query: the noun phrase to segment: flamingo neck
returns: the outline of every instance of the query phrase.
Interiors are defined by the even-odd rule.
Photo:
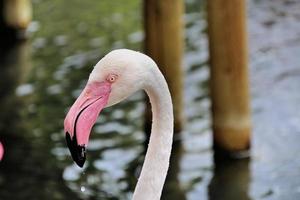
[[[156,66],[155,69],[151,75],[151,80],[149,80],[147,85],[144,89],[149,97],[151,105],[153,118],[152,121],[151,135],[145,159],[140,176],[133,195],[133,200],[159,200],[161,195],[167,173],[169,165],[169,161],[171,152],[172,145],[173,131],[173,113],[172,102],[169,90],[166,82],[163,76]]]

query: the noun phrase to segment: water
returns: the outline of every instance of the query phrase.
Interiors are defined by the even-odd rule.
[[[130,199],[143,162],[145,136],[143,132],[143,93],[137,93],[127,101],[108,109],[104,109],[93,130],[87,153],[87,161],[83,170],[77,167],[72,161],[64,140],[63,120],[67,111],[81,91],[93,66],[104,54],[112,49],[125,47],[141,51],[143,37],[141,15],[141,1],[127,1],[125,5],[122,0],[108,1],[84,1],[74,0],[71,5],[68,1],[35,0],[33,4],[34,8],[34,20],[29,29],[30,41],[17,44],[1,54],[0,83],[0,139],[5,145],[5,159],[0,165],[0,199],[52,199],[102,199],[106,200],[121,199]],[[299,3],[295,1],[249,1],[249,13],[250,65],[253,120],[254,124],[253,133],[252,159],[232,162],[214,163],[212,157],[210,120],[208,90],[207,85],[209,76],[207,42],[204,2],[191,0],[186,1],[187,14],[184,19],[186,24],[185,81],[185,108],[187,119],[187,124],[180,137],[177,136],[173,149],[170,168],[162,199],[170,200],[225,199],[300,199],[299,167],[300,163],[298,142],[300,138],[299,94],[300,82],[299,74],[300,32]]]
[[[86,189],[85,186],[81,186],[80,190],[82,191],[80,192],[85,192]]]

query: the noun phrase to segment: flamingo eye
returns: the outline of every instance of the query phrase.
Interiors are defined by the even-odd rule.
[[[114,74],[110,74],[107,78],[107,81],[111,83],[115,82],[118,76]]]

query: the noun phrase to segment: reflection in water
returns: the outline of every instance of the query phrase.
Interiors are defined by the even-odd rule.
[[[24,79],[24,74],[29,70],[28,59],[28,55],[27,53],[28,47],[26,42],[21,42],[20,44],[12,43],[9,45],[2,46],[0,52],[1,52],[0,57],[0,104],[1,108],[0,117],[0,129],[1,133],[0,137],[1,141],[3,141],[5,148],[9,149],[8,148],[9,143],[8,138],[12,138],[17,137],[18,133],[13,131],[19,123],[14,123],[19,121],[20,102],[15,95],[15,91],[17,87]],[[5,152],[9,154],[9,151]]]
[[[20,97],[29,88],[17,89],[20,84],[24,83],[26,79],[31,67],[28,50],[28,46],[27,42],[19,42],[21,43],[12,44],[9,48],[1,49],[0,66],[0,131],[0,139],[3,143],[5,147],[5,155],[3,160],[0,164],[0,199],[46,199],[66,199],[67,196],[76,200],[76,196],[72,195],[69,189],[62,184],[61,172],[55,167],[56,163],[53,157],[49,156],[49,143],[45,142],[42,138],[34,140],[35,136],[31,127],[32,120],[28,117],[27,108],[30,100]]]
[[[224,160],[220,158],[215,158],[215,163],[214,174],[209,185],[209,190],[208,195],[210,200],[231,200],[235,199],[242,200],[249,200],[251,199],[248,194],[249,188],[250,177],[249,164],[249,159],[233,160]]]
[[[179,179],[180,167],[180,163],[183,151],[183,147],[181,142],[179,139],[178,141],[174,141],[172,149],[171,159],[170,160],[170,168],[169,168],[167,177],[166,181],[162,195],[162,199],[179,200],[187,200],[186,195],[181,186]]]

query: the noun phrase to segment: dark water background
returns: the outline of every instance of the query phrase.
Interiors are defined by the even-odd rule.
[[[141,1],[103,0],[99,1],[33,0],[34,19],[27,32],[31,40],[14,45],[0,55],[0,139],[5,145],[6,155],[0,165],[0,200],[29,199],[33,200],[88,199],[130,199],[143,161],[145,136],[143,130],[143,116],[144,106],[142,93],[137,93],[128,100],[116,106],[104,110],[93,130],[88,150],[88,158],[83,171],[73,164],[64,140],[63,121],[67,110],[79,94],[96,62],[111,49],[126,48],[142,50],[143,33],[142,26]],[[248,18],[250,53],[250,66],[253,119],[253,132],[252,159],[232,162],[214,163],[211,149],[210,108],[207,83],[209,75],[206,24],[205,1],[186,0],[186,14],[184,18],[186,29],[186,47],[184,67],[186,73],[185,84],[185,110],[187,121],[185,128],[176,140],[173,150],[170,169],[162,199],[171,200],[196,200],[200,199],[219,200],[281,199],[292,200],[300,199],[300,68],[300,2],[296,0],[276,0],[270,1],[248,0]]]

